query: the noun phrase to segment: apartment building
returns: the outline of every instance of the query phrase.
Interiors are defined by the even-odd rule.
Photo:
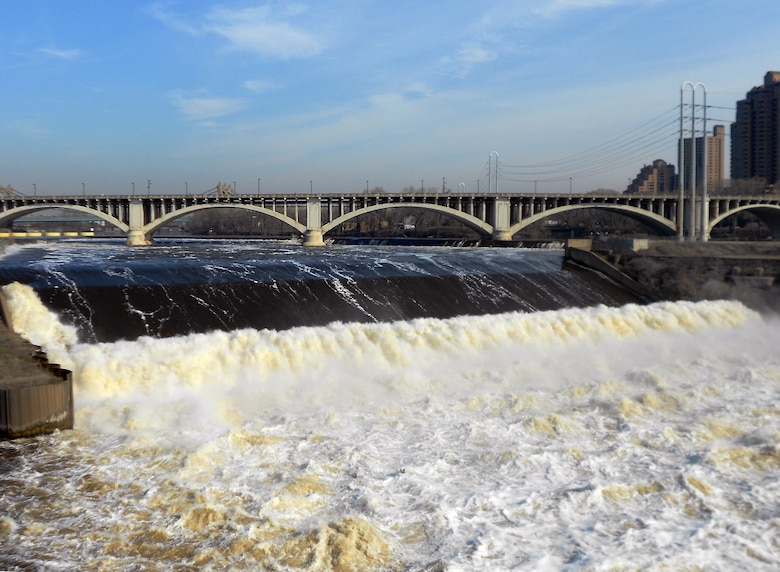
[[[762,179],[766,185],[775,185],[780,175],[780,72],[770,71],[765,74],[763,85],[755,87],[746,93],[746,98],[737,102],[736,119],[731,126],[731,180]]]
[[[674,166],[661,159],[657,159],[650,165],[645,165],[637,176],[629,185],[625,192],[630,193],[654,194],[663,193],[671,193],[675,191],[675,185],[676,179]]]
[[[723,175],[725,140],[725,125],[714,125],[713,134],[707,137],[707,159],[706,163],[707,187],[708,191],[720,191],[723,186]],[[697,190],[701,190],[704,182],[704,170],[705,166],[704,155],[704,137],[699,135],[696,139],[696,182]],[[683,173],[685,189],[691,189],[693,183],[691,178],[692,160],[691,154],[692,138],[685,138],[683,142],[685,168]],[[679,155],[679,141],[678,143],[678,157]]]

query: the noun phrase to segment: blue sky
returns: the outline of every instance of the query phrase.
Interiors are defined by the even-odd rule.
[[[0,5],[4,34],[0,57],[0,182],[28,194],[48,194],[115,193],[145,192],[149,180],[154,193],[184,193],[203,192],[221,182],[236,183],[238,192],[269,192],[349,192],[380,186],[395,192],[406,186],[446,187],[485,190],[489,154],[499,152],[501,191],[586,191],[602,187],[623,190],[643,165],[659,158],[676,163],[675,128],[682,81],[706,83],[711,124],[733,121],[733,106],[771,70],[780,70],[780,49],[777,42],[780,1],[610,0],[418,1],[325,0],[304,2],[228,0],[220,1],[5,0]]]

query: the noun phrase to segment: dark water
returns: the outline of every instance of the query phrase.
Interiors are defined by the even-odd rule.
[[[168,337],[190,333],[245,328],[282,330],[297,326],[316,326],[335,322],[370,322],[492,314],[513,311],[527,312],[604,304],[613,306],[638,301],[615,285],[592,272],[564,268],[561,250],[369,246],[332,246],[316,250],[295,245],[254,241],[202,241],[164,242],[149,248],[129,248],[118,242],[85,241],[70,243],[43,243],[11,248],[0,261],[0,284],[19,282],[31,285],[47,307],[78,328],[82,342],[135,339],[141,336]]]

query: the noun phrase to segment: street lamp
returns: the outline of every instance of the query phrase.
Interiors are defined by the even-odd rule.
[[[33,183],[33,195],[36,196],[37,194],[37,190],[36,185],[37,184]]]
[[[572,192],[572,177],[569,177],[570,185],[570,195]]]
[[[260,196],[260,188],[261,178],[258,178],[257,181],[257,195]]]
[[[188,183],[189,182],[185,181],[185,195],[188,195]]]
[[[147,194],[150,195],[151,180],[149,178],[147,181]]]
[[[310,179],[310,194],[313,194],[313,183]]]
[[[132,187],[132,194],[134,197],[135,193],[135,183],[133,182],[131,183]]]
[[[82,182],[81,184],[82,186],[82,194],[85,195],[85,183]]]

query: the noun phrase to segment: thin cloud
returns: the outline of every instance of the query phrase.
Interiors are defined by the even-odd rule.
[[[245,89],[250,92],[257,94],[265,93],[274,89],[278,89],[279,85],[273,82],[266,81],[262,80],[248,80],[243,83]]]
[[[182,16],[167,11],[158,3],[147,10],[150,15],[174,31],[182,32],[192,36],[211,34],[219,36],[224,39],[232,50],[248,52],[268,58],[291,59],[311,57],[322,52],[324,48],[321,40],[301,27],[293,24],[290,19],[304,15],[305,9],[299,5],[279,10],[272,10],[271,5],[238,9],[216,7],[193,21],[189,21]]]
[[[180,113],[190,120],[197,121],[203,121],[209,119],[226,116],[237,112],[241,110],[245,107],[245,102],[239,99],[215,97],[195,96],[187,96],[180,93],[174,93],[170,95],[170,100]]]
[[[440,62],[456,77],[462,79],[468,76],[477,65],[491,62],[497,58],[497,53],[478,44],[470,43],[463,45],[454,56],[443,58]]]
[[[21,119],[17,119],[5,123],[6,130],[16,135],[29,139],[39,139],[47,137],[51,134],[51,130],[47,128],[38,125],[37,121],[30,121]]]
[[[204,30],[226,38],[234,50],[251,52],[262,56],[286,59],[310,57],[321,53],[323,49],[321,42],[314,36],[286,21],[281,20],[271,13],[267,6],[257,8],[250,8],[235,10],[216,8],[207,15]]]
[[[151,16],[170,28],[175,31],[182,32],[192,35],[198,35],[202,32],[197,25],[191,24],[185,21],[181,18],[164,10],[162,6],[158,4],[154,4],[147,9],[147,11]]]
[[[534,8],[534,13],[545,18],[555,18],[572,11],[579,10],[599,9],[618,5],[627,4],[626,0],[551,0],[540,5]]]
[[[71,49],[67,50],[48,48],[39,48],[38,52],[61,59],[71,61],[76,59],[83,55],[82,51],[78,49]]]

